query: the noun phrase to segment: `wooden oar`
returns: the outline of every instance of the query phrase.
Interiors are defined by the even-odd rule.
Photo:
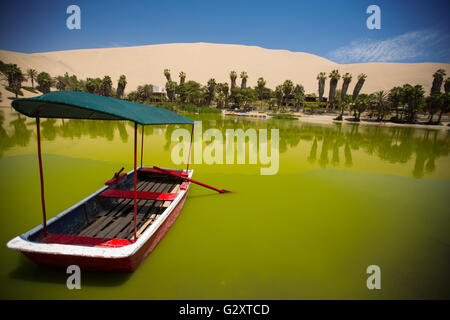
[[[168,170],[162,169],[158,167],[154,166],[153,168],[163,173],[178,177],[185,180],[202,186],[207,188],[211,189],[220,193],[231,193],[231,191],[224,189],[219,189],[200,182],[189,178],[185,176],[178,174]]]

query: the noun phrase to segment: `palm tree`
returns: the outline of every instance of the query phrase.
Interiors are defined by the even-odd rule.
[[[330,109],[334,109],[335,93],[338,82],[339,78],[340,80],[340,75],[338,70],[334,70],[330,72],[329,76],[330,80],[329,99],[329,103]]]
[[[247,72],[243,71],[242,73],[241,71],[240,78],[242,79],[241,84],[241,88],[242,90],[246,89],[246,85],[248,77],[248,76]]]
[[[339,97],[339,106],[341,110],[340,115],[333,120],[337,120],[342,121],[343,119],[344,110],[348,108],[348,107],[352,101],[351,102],[351,97],[350,95],[346,95],[346,96],[342,98],[342,96]]]
[[[321,102],[323,97],[325,86],[326,77],[326,73],[324,72],[320,72],[317,76],[318,83],[319,101],[320,102]]]
[[[168,98],[169,98],[169,101],[173,102],[175,99],[175,93],[177,86],[176,82],[170,80],[168,81],[167,81],[165,86]],[[170,75],[169,76],[170,78]]]
[[[101,79],[97,78],[87,78],[86,80],[86,84],[85,84],[87,92],[92,93],[98,93],[99,91],[100,86],[101,82]]]
[[[281,107],[283,99],[283,85],[278,85],[275,90],[275,94],[277,102],[278,109],[280,107]]]
[[[111,76],[104,76],[104,77],[101,83],[101,95],[105,96],[110,97],[112,92],[112,81],[110,77]]]
[[[299,91],[297,93],[296,91],[294,98],[295,106],[297,113],[300,109],[300,106],[303,104],[305,96],[304,93],[305,92]],[[295,90],[294,91],[295,93]]]
[[[288,105],[288,99],[291,94],[292,93],[294,89],[294,85],[292,81],[290,80],[286,80],[283,84],[282,86],[284,97],[286,108]]]
[[[65,90],[67,85],[66,80],[64,76],[56,76],[54,80],[56,83],[56,85],[55,85],[58,90],[61,91]]]
[[[224,107],[226,98],[224,93],[223,92],[219,92],[219,94],[217,96],[217,107],[221,109]]]
[[[170,70],[168,69],[164,69],[164,74],[167,80],[168,81],[172,81],[171,78]]]
[[[412,86],[406,83],[403,87],[403,101],[407,102],[408,110],[408,122],[413,123],[415,122],[417,113],[422,104],[424,97],[424,91],[421,85]]]
[[[449,93],[450,91],[450,77],[448,78],[447,78],[445,83],[444,85],[444,89],[445,93]]]
[[[345,98],[346,97],[348,88],[350,83],[352,79],[352,75],[349,73],[345,73],[342,78],[343,78],[343,83],[341,91],[341,100],[342,102]]]
[[[355,112],[355,121],[360,121],[360,117],[363,112],[367,109],[370,103],[371,98],[369,95],[365,94],[360,94],[362,95],[358,95],[357,100],[356,98],[354,107],[357,112]]]
[[[224,97],[224,105],[228,104],[227,103],[228,98],[229,94],[229,87],[227,82],[223,82],[225,83],[218,83],[216,89],[218,93],[223,93]]]
[[[180,85],[185,83],[186,75],[186,73],[184,72],[180,72],[179,75],[180,81]]]
[[[259,77],[257,81],[256,91],[258,92],[259,99],[261,103],[261,107],[262,105],[263,95],[264,93],[266,82],[263,77]]]
[[[398,121],[399,119],[399,107],[402,100],[403,93],[402,92],[402,88],[397,86],[391,89],[388,96],[388,100],[390,103],[392,107],[396,112],[396,117]]]
[[[145,84],[137,87],[136,92],[136,100],[140,102],[143,102],[150,101],[152,97],[153,93],[153,85],[149,84]]]
[[[439,110],[442,110],[442,105],[444,101],[443,96],[444,94],[439,93],[435,92],[426,98],[425,102],[426,104],[426,109],[430,115],[429,118],[428,122],[432,124],[433,117],[435,113]]]
[[[36,80],[38,84],[38,85],[37,89],[43,93],[45,94],[46,93],[50,92],[50,89],[52,84],[52,80],[51,76],[47,73],[46,72],[42,72],[37,75]]]
[[[120,99],[123,97],[125,88],[127,83],[125,75],[121,75],[118,81],[118,84],[116,92],[116,98]]]
[[[60,76],[55,78],[54,81],[56,81],[56,85],[57,89],[62,90],[78,91],[82,91],[84,88],[82,81],[79,81],[75,75],[69,76],[70,75],[66,72],[61,78]]]
[[[354,88],[352,96],[352,100],[355,100],[358,96],[362,88],[366,78],[367,78],[367,75],[362,73],[358,75],[358,81]]]
[[[236,71],[231,71],[230,74],[231,86],[231,90],[232,90],[236,87],[236,83],[237,75]]]
[[[8,83],[8,87],[15,93],[16,98],[17,98],[19,93],[22,86],[22,82],[26,81],[25,80],[25,77],[22,72],[20,68],[15,64],[3,64],[2,62],[1,72],[7,79]]]
[[[375,92],[373,97],[373,101],[375,106],[378,113],[378,116],[377,121],[382,121],[389,107],[388,100],[388,93],[382,90],[381,91]]]
[[[34,69],[27,69],[26,73],[28,77],[32,84],[32,88],[34,89],[34,82],[36,79],[37,75],[37,71]]]
[[[441,92],[441,88],[444,78],[446,75],[446,73],[444,69],[438,69],[433,75],[433,81],[431,90],[430,94],[439,93]]]
[[[304,94],[305,93],[304,86],[301,84],[296,84],[295,88],[294,89],[294,94],[300,93]]]

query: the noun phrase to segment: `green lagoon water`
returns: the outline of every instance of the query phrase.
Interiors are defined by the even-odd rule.
[[[35,126],[34,120],[19,115],[10,108],[0,108],[0,298],[16,299],[352,299],[450,298],[449,284],[450,256],[450,184],[449,131],[350,124],[316,124],[293,120],[267,120],[223,118],[219,115],[191,115],[196,120],[202,120],[203,129],[279,129],[280,158],[278,174],[269,176],[260,175],[261,164],[193,164],[194,178],[216,186],[234,190],[231,194],[218,194],[195,185],[191,189],[182,213],[161,243],[134,274],[82,273],[82,290],[67,290],[65,270],[37,267],[19,253],[6,248],[7,241],[41,223],[41,214]],[[73,120],[43,120],[41,126],[47,212],[52,217],[95,191],[120,168],[131,169],[133,156],[133,127],[129,122]],[[144,166],[177,167],[171,160],[173,126],[146,127]],[[377,264],[381,269],[381,290],[368,291],[366,267]]]

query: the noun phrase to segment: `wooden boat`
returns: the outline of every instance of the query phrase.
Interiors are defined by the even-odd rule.
[[[143,150],[141,146],[141,166],[137,167],[137,124],[142,124],[142,141],[144,136],[144,125],[159,124],[189,124],[193,126],[192,120],[164,109],[142,105],[126,101],[79,92],[62,91],[48,93],[38,97],[13,100],[12,105],[18,112],[37,119],[38,156],[40,171],[43,224],[9,241],[6,247],[19,251],[38,264],[63,267],[76,264],[83,270],[132,271],[148,256],[168,231],[180,213],[186,200],[191,182],[199,183],[190,179],[193,174],[188,162],[186,170],[164,169],[142,166]],[[134,122],[134,169],[126,173],[118,173],[101,188],[85,199],[47,221],[45,207],[39,121],[40,117],[115,120],[129,120]],[[221,193],[227,190],[211,188]]]

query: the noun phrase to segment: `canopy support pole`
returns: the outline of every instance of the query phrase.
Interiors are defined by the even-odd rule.
[[[42,210],[43,214],[43,232],[44,236],[47,236],[46,213],[44,191],[43,171],[42,164],[41,145],[40,130],[40,119],[38,115],[36,118],[37,136],[38,154],[38,158],[40,174],[41,197]]]
[[[137,173],[136,169],[137,157],[137,124],[135,121],[134,144],[134,240],[136,243],[137,237],[136,225],[137,213]]]
[[[193,142],[194,126],[196,124],[192,124],[191,135],[188,157],[187,162],[187,166],[186,173],[188,173],[189,167],[190,157],[192,144]]]
[[[143,152],[144,148],[143,150],[144,136],[144,130],[145,126],[143,124],[142,126],[142,133],[141,148],[141,169],[143,166]]]

